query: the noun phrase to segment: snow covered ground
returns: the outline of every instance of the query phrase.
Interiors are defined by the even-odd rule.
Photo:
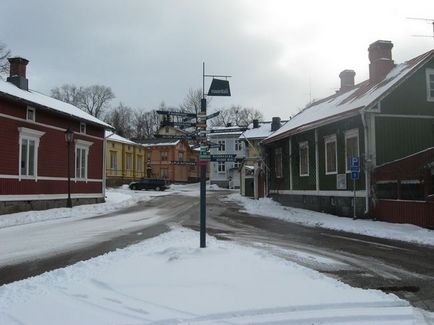
[[[263,250],[244,247],[210,238],[206,249],[199,249],[199,233],[181,228],[175,228],[170,232],[135,245],[32,278],[0,287],[0,324],[192,324],[395,324],[428,324],[434,315],[415,309],[393,295],[374,290],[356,289],[319,273],[273,256]]]
[[[32,278],[6,285],[0,286],[0,324],[182,324],[245,324],[249,323],[264,324],[276,323],[283,324],[427,324],[434,323],[434,315],[415,309],[395,296],[374,290],[356,289],[295,263],[276,257],[268,247],[249,248],[208,237],[207,249],[199,249],[199,234],[179,227],[170,232],[138,244]],[[11,214],[0,218],[5,241],[2,245],[2,258],[7,258],[7,232],[15,230],[10,226],[19,225],[21,230],[32,229],[38,225],[54,227],[56,223],[100,215],[135,205],[139,201],[145,201],[157,196],[179,193],[199,197],[199,184],[175,185],[165,192],[133,191],[125,188],[107,190],[107,203],[102,204]],[[303,210],[284,207],[268,199],[256,201],[244,198],[234,193],[228,199],[242,204],[249,213],[275,217],[294,222],[390,238],[402,239],[432,244],[433,232],[416,227],[344,218]],[[150,209],[140,216],[141,222],[150,222],[154,219],[164,217]],[[58,245],[65,241],[65,232],[58,232]],[[36,247],[41,245],[22,241],[24,246]],[[14,258],[21,253],[14,250],[10,255]],[[333,263],[336,261],[324,259],[320,263]],[[123,217],[135,218],[134,213]],[[208,187],[209,190],[218,191],[216,187]],[[91,232],[91,227],[85,226]]]
[[[228,196],[227,201],[235,202],[241,205],[247,213],[269,217],[313,227],[319,227],[343,231],[376,237],[417,243],[434,246],[434,231],[408,224],[396,224],[370,220],[365,220],[340,217],[333,215],[283,206],[269,198],[255,200],[242,196],[238,193],[234,193]]]

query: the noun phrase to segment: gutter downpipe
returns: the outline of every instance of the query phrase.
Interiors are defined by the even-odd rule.
[[[366,117],[365,114],[366,112],[363,108],[361,111],[361,116],[362,122],[364,129],[364,136],[365,158],[365,185],[366,189],[365,202],[365,215],[369,214],[369,197],[371,182],[370,168],[371,164],[371,160],[369,156],[369,150],[368,133],[368,129],[366,121]]]

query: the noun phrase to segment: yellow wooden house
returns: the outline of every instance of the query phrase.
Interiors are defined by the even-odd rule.
[[[146,148],[142,145],[108,131],[106,134],[106,178],[107,186],[119,186],[123,184],[127,184],[133,181],[143,177],[146,175]]]

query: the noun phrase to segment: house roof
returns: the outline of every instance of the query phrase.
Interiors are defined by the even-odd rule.
[[[75,106],[31,90],[24,90],[17,87],[13,84],[9,82],[0,80],[0,95],[11,97],[16,100],[21,100],[26,102],[30,105],[34,104],[70,117],[102,126],[109,129],[113,129],[114,128],[110,125],[87,113]]]
[[[271,126],[272,122],[270,121],[265,121],[263,122],[259,122],[258,128],[253,128],[253,123],[248,126],[248,130],[247,130],[239,137],[242,139],[262,139],[266,138],[275,132],[271,130]],[[287,121],[285,120],[280,122],[284,125]]]
[[[120,136],[110,131],[105,131],[105,138],[108,140],[110,140],[123,143],[134,145],[141,145],[128,139]]]
[[[174,146],[178,144],[181,140],[175,139],[155,138],[151,139],[137,140],[139,141],[137,142],[147,147],[160,146]]]
[[[434,55],[434,49],[421,55],[401,64],[396,65],[380,83],[372,84],[367,80],[358,84],[351,90],[344,92],[339,92],[333,95],[313,103],[294,116],[282,127],[264,140],[265,143],[276,141],[293,134],[310,129],[320,124],[342,119],[357,114],[362,110],[369,109],[391,92],[394,88],[411,75]]]

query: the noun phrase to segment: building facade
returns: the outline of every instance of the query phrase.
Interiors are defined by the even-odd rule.
[[[70,196],[73,204],[103,202],[105,194],[104,137],[105,128],[110,130],[111,126],[86,113],[74,106],[57,100],[29,89],[26,74],[26,67],[28,60],[21,58],[11,58],[10,76],[6,82],[0,80],[0,135],[1,139],[0,152],[2,159],[0,166],[0,213],[8,213],[27,210],[34,210],[65,206],[68,198],[68,187],[70,190]],[[71,142],[66,141],[66,131],[72,135]]]
[[[211,127],[208,134],[208,139],[211,144],[210,153],[211,157],[210,168],[210,183],[226,188],[240,188],[240,170],[241,164],[245,156],[245,146],[244,141],[240,139],[240,135],[247,129],[244,127],[236,127],[229,126],[225,127]],[[226,161],[227,157],[233,157],[232,161]]]
[[[146,156],[146,150],[144,146],[115,134],[110,131],[106,131],[106,177],[107,186],[119,186],[123,184],[127,184],[131,182],[146,176],[147,165]]]
[[[369,46],[369,79],[358,84],[354,83],[355,71],[345,70],[340,74],[341,82],[340,90],[335,94],[312,104],[296,115],[283,127],[264,141],[270,169],[269,177],[270,181],[269,189],[271,197],[287,205],[311,209],[346,216],[352,216],[355,207],[356,217],[375,217],[372,206],[377,197],[372,180],[372,174],[377,167],[427,149],[434,146],[434,51],[430,51],[401,64],[396,65],[392,59],[392,43],[388,41],[377,41]],[[360,161],[360,173],[353,174],[351,165],[352,157],[358,157]]]

